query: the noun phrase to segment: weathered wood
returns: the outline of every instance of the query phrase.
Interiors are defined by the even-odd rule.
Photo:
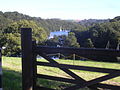
[[[32,58],[32,53],[33,55],[32,50],[32,29],[30,28],[21,28],[21,40],[22,54],[22,90],[33,90],[33,66],[32,61],[33,63]]]
[[[78,82],[74,79],[63,78],[61,77],[50,76],[41,74],[37,74],[38,79],[39,78],[42,78],[52,80],[60,81],[69,83],[78,84],[80,82]]]
[[[37,70],[36,59],[37,55],[38,54],[34,53],[32,55],[32,65],[33,77],[33,90],[36,90],[37,89],[36,85],[37,79]],[[35,50],[36,46],[36,41],[32,41],[32,50]]]
[[[84,85],[82,84],[86,82],[86,80],[85,80],[72,72],[73,71],[67,70],[69,69],[59,67],[59,69],[63,70],[65,72],[76,80],[76,82],[79,82],[79,85]],[[38,54],[40,55],[50,62],[51,63],[53,63],[59,65],[59,63],[58,63],[52,59],[48,56],[45,55],[47,54],[41,53]],[[91,87],[90,86],[90,88],[91,88]]]
[[[62,70],[75,79],[76,79],[77,82],[77,80],[81,82],[81,84],[85,83],[86,81],[71,71],[67,69],[59,67],[61,68],[58,68]],[[51,63],[53,63],[59,65],[59,64],[48,56],[45,55],[47,54],[41,53],[38,54],[40,55]]]
[[[105,89],[116,90],[120,90],[120,86],[111,85],[98,83],[99,84],[96,84],[92,85],[92,86]]]
[[[69,54],[75,54],[89,59],[98,61],[113,62],[117,62],[118,61],[117,57],[120,57],[120,50],[110,49],[105,49],[91,48],[75,48],[61,47],[49,47],[37,46],[36,52],[43,52],[47,54],[59,53],[66,54],[66,53]]]
[[[37,75],[38,78],[42,78],[52,80],[66,82],[68,83],[79,84],[80,86],[79,82],[75,81],[77,80],[65,78],[52,76],[45,75],[41,74],[37,74]],[[93,84],[92,87],[96,87],[110,89],[115,90],[119,90],[120,86],[111,85],[98,83],[99,84]]]
[[[56,90],[54,89],[49,88],[38,86],[36,86],[36,90]]]
[[[0,46],[0,90],[2,90],[2,48]]]
[[[79,84],[76,84],[75,86],[72,86],[73,87],[67,88],[65,90],[76,90],[76,89],[82,88],[88,86],[89,88],[91,88],[91,86],[97,83],[104,81],[104,80],[107,80],[119,76],[120,74],[118,74],[120,72],[120,70],[115,70],[115,72],[114,73],[117,73],[113,75],[111,75],[112,74],[108,75],[95,79],[94,80],[86,81],[80,77],[78,75],[77,78],[75,77],[75,80],[77,81],[77,80],[79,80],[79,79],[77,79],[77,78],[80,78],[80,81],[77,82],[80,82]],[[45,59],[48,60],[52,65],[57,65],[59,68],[64,71],[64,68],[61,67],[59,67],[59,64],[58,63],[56,63],[56,61],[53,60],[54,60],[48,57],[49,57],[42,53],[39,53],[41,56],[44,57]],[[113,72],[114,70],[111,69],[105,69],[105,73],[108,73],[109,72],[110,73]],[[65,71],[65,72],[74,78],[74,75],[71,75],[71,74]],[[94,67],[92,69],[97,69],[97,70],[100,69],[100,68],[94,68]],[[101,70],[103,73],[104,69],[101,68],[102,70]],[[109,71],[107,72],[107,70]],[[81,81],[83,82],[81,83]],[[38,63],[37,64],[38,64]],[[65,65],[66,66],[66,65]],[[66,70],[66,69],[65,69]],[[89,86],[90,86],[90,87]]]
[[[103,81],[116,77],[120,75],[120,73],[116,72],[118,73],[115,73],[103,76],[92,80],[88,81],[82,84],[84,85],[81,86],[78,84],[65,89],[66,90],[72,89],[70,90],[76,89],[74,90],[81,88],[83,88],[87,86],[90,86]],[[104,86],[104,88],[105,88],[105,87]],[[111,88],[112,88],[112,87],[111,86]]]
[[[35,42],[32,43],[32,33],[31,28],[22,28],[21,30],[21,34],[22,58],[22,90],[53,90],[55,89],[50,89],[45,87],[37,86],[36,84],[37,78],[41,78],[53,80],[65,82],[72,83],[76,85],[69,87],[63,90],[75,90],[81,88],[88,87],[92,89],[97,89],[97,87],[109,89],[116,90],[120,90],[120,86],[109,85],[105,84],[101,84],[100,82],[110,79],[115,77],[120,76],[120,70],[116,69],[99,68],[95,67],[81,66],[74,65],[60,64],[52,59],[48,56],[47,55],[47,54],[58,53],[76,54],[87,58],[95,58],[91,56],[95,56],[100,57],[98,56],[109,57],[105,59],[107,59],[112,58],[110,59],[115,59],[115,58],[120,56],[120,50],[109,49],[105,49],[85,48],[73,48],[55,47],[49,47],[37,46]],[[51,76],[39,74],[37,74],[37,65],[46,66],[56,67],[60,69],[72,77],[73,79],[64,78],[60,77]],[[98,72],[107,73],[109,74],[98,78],[97,78],[87,81],[77,75],[73,72],[68,69],[84,70],[85,71]],[[36,58],[37,54],[38,54],[44,58],[49,61],[49,63],[45,62],[40,62],[36,61]]]
[[[37,65],[46,66],[54,67],[61,68],[71,69],[82,70],[86,71],[99,72],[105,73],[118,72],[120,73],[120,70],[118,69],[114,69],[100,68],[95,67],[83,66],[72,65],[64,64],[56,64],[52,63],[44,62],[37,61]]]
[[[75,60],[75,54],[73,54],[73,60]]]
[[[63,53],[72,54],[83,55],[87,55],[85,56],[90,55],[94,55],[107,56],[111,56],[111,55],[115,57],[116,57],[120,56],[120,50],[110,49],[106,49],[92,48],[75,48],[61,47],[53,47],[41,46],[37,46],[36,51],[37,52],[43,52],[48,54],[57,53]]]
[[[111,72],[110,74],[97,78],[94,79],[87,82],[85,86],[87,86],[95,84],[106,80],[114,78],[120,76],[120,73],[118,72]]]
[[[106,90],[106,89],[111,90],[120,90],[120,86],[111,85],[98,83],[99,84],[92,85],[92,87],[105,89]],[[65,90],[75,90],[79,88],[81,86],[79,85],[75,85],[64,89]],[[101,90],[99,89],[90,89],[93,90]],[[89,87],[90,87],[90,86],[89,85]]]
[[[120,70],[109,69],[101,68],[103,69],[99,68],[95,68],[94,70],[94,67],[87,67],[87,70],[87,71],[94,71],[94,73],[97,69],[97,72],[101,72],[105,71],[105,73],[109,73],[114,72],[114,74],[107,75],[93,80],[86,82],[89,84],[87,85],[85,84],[84,86],[82,85],[82,87],[89,86],[87,87],[91,86],[89,85],[93,85],[95,88],[95,85],[93,83],[95,83],[96,83],[112,78],[113,78],[120,75]],[[61,81],[71,83],[78,84],[78,86],[77,88],[76,86],[72,87],[75,89],[75,88],[76,87],[77,90],[78,87],[79,88],[81,85],[80,86],[79,81],[73,80],[74,79],[70,80],[65,78],[55,77],[43,75],[38,76],[40,75],[36,75],[40,78],[43,78],[53,80]],[[54,64],[43,62],[37,62],[37,65],[40,65],[45,66],[43,65],[47,66],[51,66],[55,67],[53,66],[60,68],[58,67],[66,68],[68,66],[67,70],[68,69],[74,69],[81,70],[81,66],[75,66],[71,65],[61,64],[57,65],[59,64]],[[99,84],[100,85],[97,84],[96,87],[100,87],[109,89],[120,88],[120,86],[113,86],[112,88],[112,85],[104,86],[108,84],[103,85]],[[86,69],[83,69],[83,67],[84,67],[86,68],[85,66],[82,66],[82,69],[82,70],[86,70]],[[70,88],[68,88],[68,90],[72,88],[70,86]],[[92,82],[92,83],[93,84],[90,84],[90,82]],[[75,68],[76,67],[78,68]]]

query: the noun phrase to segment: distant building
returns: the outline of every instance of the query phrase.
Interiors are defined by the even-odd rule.
[[[49,38],[50,40],[50,38],[54,38],[54,36],[58,36],[65,35],[67,36],[69,32],[70,31],[66,30],[64,31],[59,31],[51,32]]]
[[[49,38],[48,39],[54,38],[54,36],[58,36],[65,35],[67,36],[70,31],[71,30],[63,30],[61,25],[59,31],[51,32]]]

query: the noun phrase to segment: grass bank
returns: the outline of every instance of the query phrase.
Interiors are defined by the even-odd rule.
[[[3,86],[4,90],[20,90],[22,89],[21,76],[21,58],[8,57],[4,57],[2,58],[3,72]],[[102,62],[86,61],[70,60],[63,60],[59,59],[61,60],[55,60],[58,62],[64,64],[76,65],[83,66],[89,66],[96,67],[107,68],[116,69],[120,69],[120,63],[110,63]],[[48,67],[38,66],[38,70],[37,72],[41,74],[44,74],[54,76],[62,77],[67,78],[71,78],[71,77],[59,69],[57,68]],[[38,79],[38,84],[42,86],[53,88],[59,90],[62,88],[69,86],[71,86],[71,84],[58,82],[56,81],[51,81],[42,79]],[[92,72],[84,71],[74,70],[70,70],[72,71],[86,80],[87,80],[87,81],[97,77],[99,77],[107,74]],[[107,83],[111,84],[120,85],[120,77],[118,77],[104,82],[102,83]],[[38,59],[38,61],[47,62],[46,60],[42,59]],[[86,87],[85,89],[81,89],[84,90],[88,90]]]

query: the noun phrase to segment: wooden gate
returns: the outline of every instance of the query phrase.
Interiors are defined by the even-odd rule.
[[[2,90],[2,48],[0,46],[0,90]]]
[[[111,69],[94,67],[82,66],[71,65],[65,64],[61,64],[50,58],[47,54],[58,53],[76,54],[82,56],[82,57],[86,57],[92,59],[91,55],[92,56],[96,56],[100,55],[108,57],[116,57],[120,56],[120,51],[118,50],[99,49],[78,48],[73,48],[55,47],[49,47],[37,46],[35,42],[32,42],[32,29],[30,28],[22,28],[21,30],[22,56],[22,84],[23,90],[54,90],[49,88],[37,86],[36,83],[37,78],[41,78],[58,81],[71,83],[76,85],[72,86],[71,86],[64,89],[65,90],[75,90],[81,88],[87,87],[93,90],[97,90],[98,87],[101,88],[109,89],[114,90],[120,90],[120,86],[117,86],[105,84],[100,83],[100,82],[114,78],[120,76],[120,70],[116,69]],[[60,77],[51,76],[40,74],[37,73],[37,67],[38,65],[43,66],[55,67],[60,69],[71,76],[73,79],[64,78]],[[93,72],[107,73],[107,75],[87,81],[82,78],[74,73],[69,69],[81,70]],[[36,56],[39,55],[46,59],[46,60],[50,62],[41,62],[36,60]]]

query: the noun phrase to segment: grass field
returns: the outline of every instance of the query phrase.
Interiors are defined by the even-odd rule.
[[[3,86],[4,90],[20,90],[22,89],[21,76],[21,58],[5,57],[2,58],[3,72]],[[85,66],[100,67],[105,68],[120,69],[120,63],[112,63],[98,62],[88,61],[68,60],[63,60],[59,59],[61,60],[55,60],[58,62],[64,64],[76,65]],[[38,71],[36,72],[43,74],[54,76],[62,77],[67,78],[71,78],[71,77],[59,69],[57,68],[48,67],[38,66]],[[43,79],[39,79],[38,82],[39,85],[47,87],[52,88],[59,90],[62,88],[73,85],[71,84],[61,82],[53,81]],[[84,71],[74,70],[70,70],[72,71],[86,80],[91,80],[91,79],[105,75],[106,74],[93,72]],[[107,83],[116,85],[120,85],[120,77],[119,77],[106,81],[102,82],[104,83]],[[39,61],[47,62],[46,60],[42,59],[38,59],[38,61],[41,60]],[[81,89],[84,90],[88,90],[86,87],[85,89]]]

